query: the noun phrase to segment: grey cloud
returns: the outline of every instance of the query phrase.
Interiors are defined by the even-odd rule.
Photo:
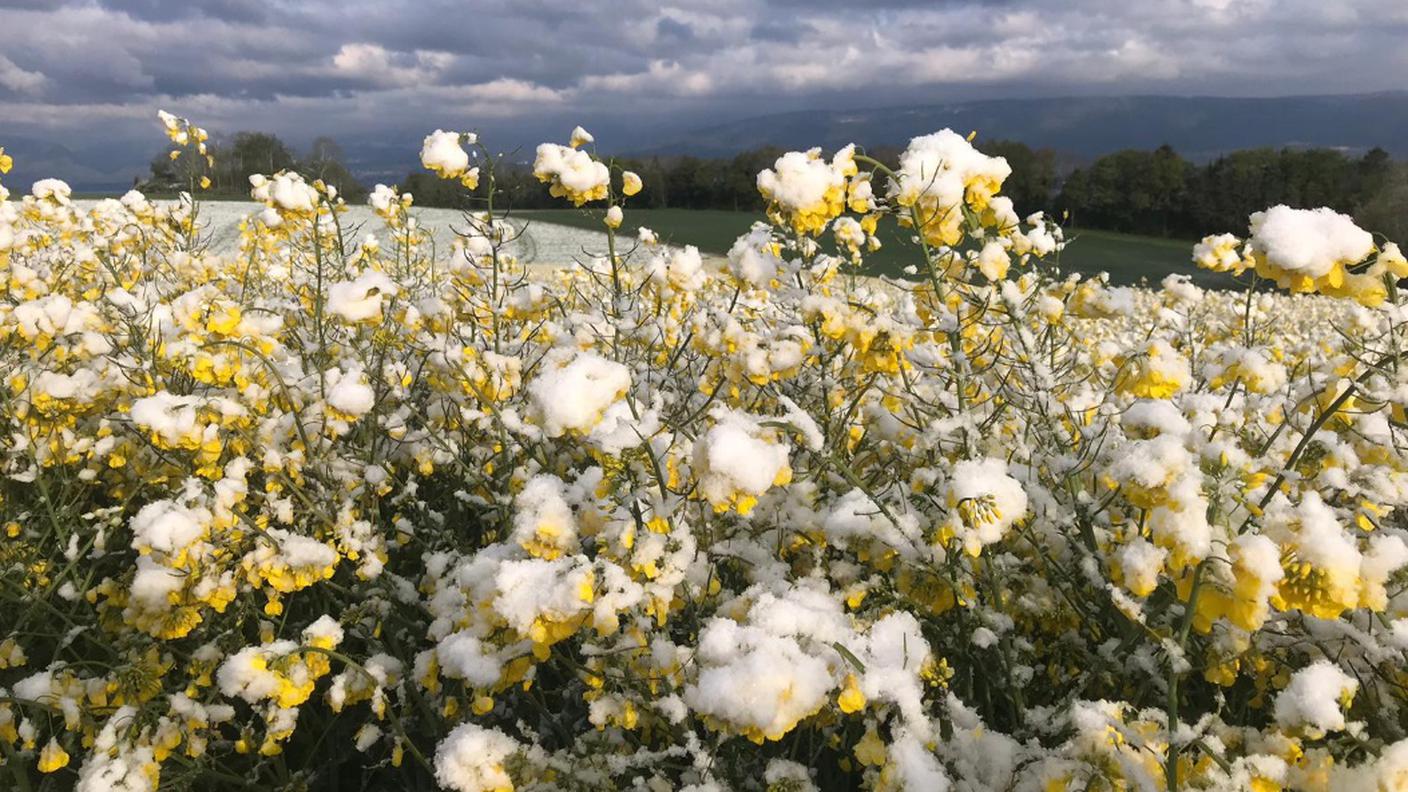
[[[870,10],[912,10],[919,11],[939,9],[947,7],[986,6],[1004,6],[1020,4],[1020,0],[870,0],[860,3],[850,0],[770,0],[767,5],[788,9],[817,10],[833,9],[864,12]]]
[[[176,19],[207,18],[238,22],[257,23],[266,19],[268,15],[266,4],[256,0],[203,0],[197,3],[186,0],[100,0],[100,5],[105,8],[124,13],[136,19],[159,21]]]
[[[676,41],[687,42],[695,39],[694,30],[687,24],[664,16],[656,24],[656,33],[662,39],[671,39]]]
[[[811,30],[810,26],[801,21],[766,20],[757,23],[750,29],[750,36],[755,40],[766,42],[777,42],[798,43]]]
[[[51,9],[76,2],[80,2],[82,0],[0,0],[0,9],[8,8],[40,10]]]

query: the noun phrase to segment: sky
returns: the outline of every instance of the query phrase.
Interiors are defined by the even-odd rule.
[[[576,122],[636,142],[643,134],[790,109],[872,107],[992,97],[1155,94],[1243,96],[1370,92],[1408,88],[1408,3],[1403,0],[697,0],[680,4],[609,0],[0,0],[0,147],[8,136],[69,146],[97,169],[160,147],[157,109],[184,115],[217,133],[253,128],[276,132],[298,146],[321,134],[416,149],[421,135],[434,128],[476,129],[516,146],[538,137],[564,137]]]

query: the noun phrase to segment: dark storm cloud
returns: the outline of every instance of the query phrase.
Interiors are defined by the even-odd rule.
[[[810,29],[809,25],[795,21],[768,20],[754,24],[750,31],[750,38],[762,42],[780,42],[795,43],[801,40]]]
[[[928,10],[976,5],[991,6],[1016,5],[1020,0],[869,0],[862,6],[868,10],[890,9],[917,10]],[[772,0],[767,4],[777,8],[816,10],[820,9],[843,10],[853,10],[862,5],[852,0]]]
[[[149,135],[157,107],[189,115],[215,130],[261,125],[296,137],[333,129],[349,134],[456,123],[555,128],[570,119],[626,125],[823,105],[930,102],[954,96],[1153,93],[1244,94],[1364,92],[1408,86],[1408,53],[1399,44],[1408,33],[1408,4],[1400,0],[998,0],[711,0],[582,2],[578,0],[71,0],[0,0],[0,136],[24,134],[100,141],[106,136]]]
[[[191,2],[187,0],[101,0],[100,5],[107,9],[124,13],[136,19],[159,21],[176,19],[205,18],[240,22],[257,23],[267,18],[266,4],[256,0],[206,0],[202,2]]]
[[[0,9],[8,8],[23,9],[34,9],[38,10],[49,9],[68,4],[63,0],[0,0]]]
[[[672,39],[679,42],[687,42],[695,39],[693,30],[688,24],[669,18],[662,18],[657,22],[656,29],[657,36],[661,39]]]

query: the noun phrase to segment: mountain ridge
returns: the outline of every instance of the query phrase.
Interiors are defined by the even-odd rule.
[[[1192,162],[1206,161],[1233,150],[1263,147],[1331,147],[1354,155],[1378,146],[1401,160],[1408,160],[1408,90],[1353,94],[1328,94],[1270,97],[1236,97],[1151,95],[1036,97],[905,104],[871,108],[809,109],[743,117],[697,126],[664,123],[636,128],[592,124],[610,154],[644,157],[665,156],[730,157],[742,151],[770,145],[788,149],[837,148],[853,141],[868,147],[903,146],[910,138],[948,127],[963,133],[977,131],[981,139],[1007,139],[1056,150],[1062,163],[1073,166],[1123,148],[1152,149],[1167,143]],[[15,172],[2,179],[13,192],[27,191],[34,178],[63,178],[80,192],[122,191],[144,173],[159,144],[116,146],[107,143],[78,148],[41,139],[0,136],[0,142],[15,159]],[[415,143],[425,131],[409,128],[399,132],[343,138],[347,165],[364,183],[397,181],[419,165]],[[495,137],[521,161],[529,161],[543,125],[525,121]]]
[[[794,149],[820,145],[828,150],[855,141],[872,147],[903,144],[910,138],[946,127],[965,132],[976,130],[981,137],[1017,140],[1036,147],[1049,147],[1087,159],[1125,148],[1151,149],[1167,143],[1191,160],[1205,160],[1233,150],[1262,147],[1327,147],[1359,152],[1378,146],[1401,158],[1408,157],[1408,90],[1359,94],[1333,94],[1275,97],[1223,97],[1140,95],[1100,97],[1041,97],[1017,99],[991,99],[860,109],[790,111],[711,124],[632,152],[643,156],[681,154],[714,157],[769,144]]]

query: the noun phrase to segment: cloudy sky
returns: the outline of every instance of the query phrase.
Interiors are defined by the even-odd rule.
[[[800,108],[838,108],[992,97],[1150,93],[1256,96],[1391,90],[1408,86],[1408,2],[1401,0],[693,0],[676,4],[609,0],[0,0],[0,146],[7,136],[53,141],[83,151],[155,149],[157,108],[186,115],[216,132],[252,128],[276,131],[298,145],[323,132],[360,140],[393,138],[434,127],[476,128],[511,138],[531,138],[579,120],[603,130],[630,132]]]

